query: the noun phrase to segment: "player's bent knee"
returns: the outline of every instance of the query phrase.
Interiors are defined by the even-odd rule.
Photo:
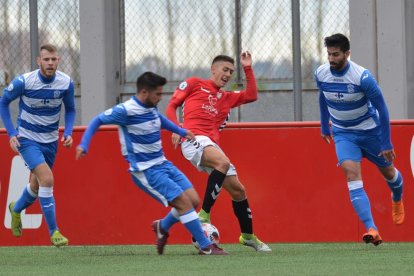
[[[40,186],[45,187],[53,187],[54,181],[54,180],[53,176],[49,177],[45,177],[41,179],[40,178],[39,184]]]
[[[231,194],[232,199],[237,200],[237,201],[242,200],[246,198],[246,192],[244,187],[242,186],[237,186],[235,187],[231,187],[233,188],[229,190],[230,196]]]

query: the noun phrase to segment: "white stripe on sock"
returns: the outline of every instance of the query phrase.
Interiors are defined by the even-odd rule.
[[[193,211],[184,215],[180,216],[180,219],[181,223],[185,224],[185,223],[198,219],[198,217],[197,213],[193,210]]]

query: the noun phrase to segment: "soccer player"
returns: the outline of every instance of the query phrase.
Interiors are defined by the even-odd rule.
[[[179,85],[167,107],[166,113],[168,118],[178,124],[176,109],[183,104],[183,127],[190,130],[196,135],[194,141],[183,140],[177,135],[172,134],[172,141],[176,148],[181,141],[181,149],[184,157],[192,163],[198,170],[207,172],[209,175],[202,207],[199,213],[200,221],[205,222],[210,222],[210,211],[223,187],[231,195],[234,212],[239,222],[241,233],[239,240],[241,244],[252,247],[257,251],[267,252],[272,250],[265,243],[261,242],[253,232],[252,216],[244,187],[238,178],[235,167],[219,146],[219,139],[220,131],[225,127],[231,108],[257,100],[258,96],[255,78],[252,68],[252,58],[250,52],[243,52],[241,56],[241,61],[247,80],[247,86],[245,91],[227,91],[221,90],[229,81],[234,71],[234,59],[228,56],[220,55],[214,58],[211,67],[211,74],[209,79],[203,79],[196,77],[189,78]]]
[[[193,132],[179,127],[159,113],[156,107],[161,98],[166,79],[152,72],[146,72],[137,78],[137,93],[131,99],[108,110],[95,117],[86,129],[76,153],[77,160],[87,153],[92,136],[96,132],[100,125],[109,124],[114,124],[119,126],[120,141],[123,155],[130,165],[129,171],[134,182],[139,188],[166,207],[170,205],[172,208],[165,218],[152,222],[152,228],[156,235],[156,242],[158,254],[163,254],[171,226],[180,221],[192,235],[200,245],[199,254],[204,255],[226,255],[228,253],[209,240],[204,234],[195,209],[199,202],[199,198],[197,193],[183,173],[178,170],[172,163],[165,158],[161,143],[161,128],[166,129],[188,139],[194,139]]]
[[[13,151],[20,154],[31,171],[30,181],[18,200],[10,203],[9,208],[12,220],[11,225],[12,234],[17,237],[22,236],[21,212],[32,204],[38,197],[48,228],[52,244],[58,247],[68,245],[68,239],[61,234],[56,222],[55,201],[53,193],[54,179],[52,169],[57,151],[58,143],[58,131],[62,102],[65,106],[65,128],[61,141],[64,147],[72,147],[72,133],[75,117],[74,85],[70,77],[57,69],[60,59],[56,47],[49,44],[41,46],[37,62],[39,69],[16,77],[4,91],[3,96],[0,101],[0,113],[10,139],[10,145]],[[19,97],[19,112],[16,129],[13,124],[10,115],[9,104]]]
[[[377,166],[391,190],[392,198],[392,218],[394,223],[400,226],[404,221],[404,210],[402,198],[403,188],[403,179],[401,173],[394,167],[393,162],[396,156],[390,137],[390,122],[387,107],[380,88],[371,73],[363,67],[348,59],[350,55],[350,43],[347,37],[342,34],[335,34],[324,39],[327,49],[328,63],[320,66],[315,73],[316,82],[320,92],[319,98],[321,123],[321,136],[328,143],[333,139],[339,164],[345,174],[352,205],[359,218],[364,224],[367,231],[363,236],[363,242],[379,245],[382,241],[372,215],[368,196],[364,190],[361,169],[362,156]],[[329,120],[333,124],[330,130]]]

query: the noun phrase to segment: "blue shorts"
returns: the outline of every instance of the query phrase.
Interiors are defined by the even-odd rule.
[[[21,136],[18,140],[21,146],[17,148],[19,152],[25,162],[27,167],[32,170],[42,163],[46,162],[51,169],[54,163],[57,151],[58,141],[50,143],[41,143],[22,137]]]
[[[381,145],[380,136],[377,130],[373,130],[365,132],[360,132],[344,131],[337,128],[333,128],[333,133],[337,156],[339,164],[341,164],[347,160],[351,160],[357,162],[361,162],[363,156],[379,167],[387,167],[393,164],[386,161],[384,157],[378,155],[381,151]]]
[[[166,161],[161,164],[149,168],[143,171],[137,172],[130,172],[132,178],[134,182],[139,188],[162,204],[167,207],[169,203],[182,194],[186,190],[193,187],[191,183],[186,176],[169,161]]]

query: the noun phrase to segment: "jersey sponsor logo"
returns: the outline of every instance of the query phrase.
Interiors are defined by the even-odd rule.
[[[208,113],[217,115],[218,114],[218,110],[214,107],[217,103],[217,98],[216,98],[211,95],[208,96],[209,104],[210,105],[202,104],[202,108]]]
[[[186,81],[185,81],[181,83],[180,82],[179,88],[180,90],[184,90],[188,85]]]
[[[344,96],[342,93],[338,92],[339,93],[335,93],[335,97],[339,99],[340,101]]]
[[[11,92],[13,92],[11,91],[15,88],[14,87],[13,83],[10,83],[10,84],[7,88],[8,91]]]
[[[36,103],[30,104],[30,107],[33,108],[43,108],[49,104],[50,102],[50,100],[48,99],[41,99]]]

